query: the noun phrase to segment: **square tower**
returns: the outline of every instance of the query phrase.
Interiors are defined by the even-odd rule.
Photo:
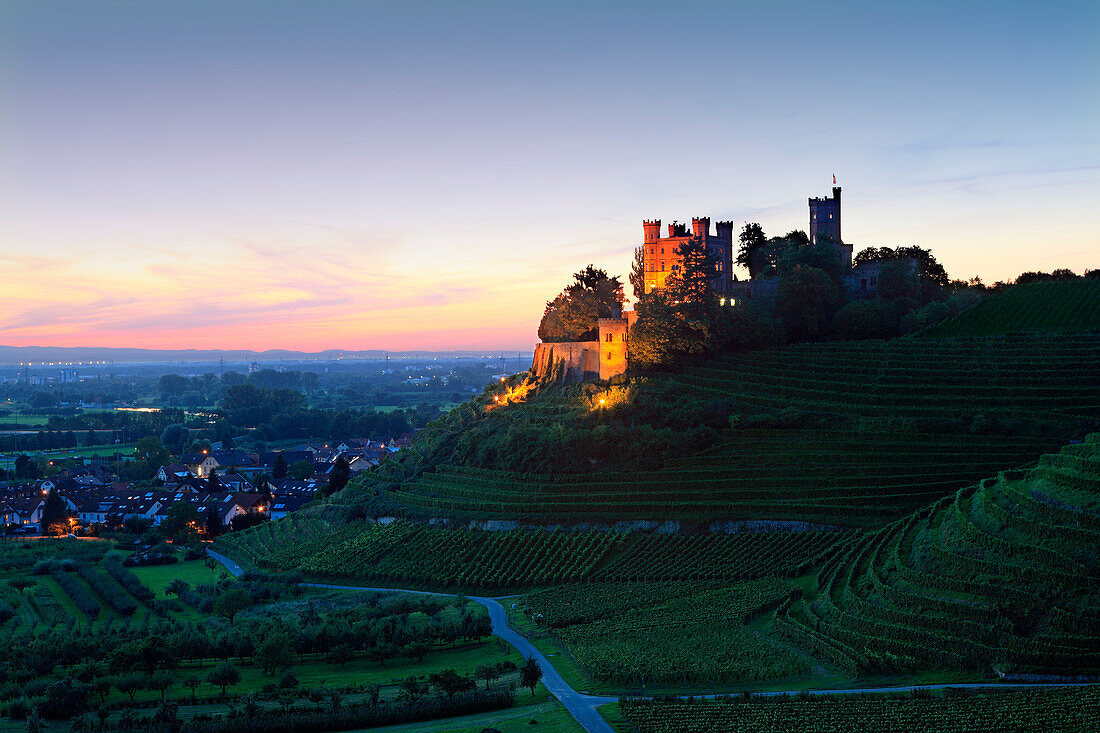
[[[832,197],[818,198],[809,198],[809,236],[811,244],[817,244],[820,239],[831,242],[836,248],[845,271],[851,270],[853,246],[844,244],[841,235],[841,190],[840,186],[833,186],[832,191]]]

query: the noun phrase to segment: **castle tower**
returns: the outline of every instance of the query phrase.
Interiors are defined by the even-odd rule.
[[[808,198],[810,214],[809,230],[810,242],[813,244],[817,243],[819,235],[827,237],[834,243],[842,243],[841,230],[841,188],[835,185],[832,190],[834,196],[822,198]]]
[[[643,220],[644,238],[644,243],[655,243],[660,237],[661,220]]]
[[[852,246],[843,243],[841,232],[841,188],[833,185],[832,192],[832,197],[818,198],[809,198],[809,235],[811,244],[817,244],[820,237],[832,242],[836,246],[843,265],[846,271],[851,269],[852,263]]]
[[[627,367],[627,343],[629,327],[629,319],[624,317],[598,318],[599,344],[599,378],[606,380],[624,372]]]

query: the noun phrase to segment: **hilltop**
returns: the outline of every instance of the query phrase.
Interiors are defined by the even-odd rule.
[[[995,336],[1016,333],[1071,333],[1100,330],[1100,279],[1093,278],[1065,281],[1036,282],[1012,286],[986,299],[960,314],[924,331],[921,335],[927,338],[949,338]]]

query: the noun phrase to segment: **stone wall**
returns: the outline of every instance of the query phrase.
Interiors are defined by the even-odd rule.
[[[536,378],[543,379],[553,374],[557,363],[563,362],[562,381],[568,383],[598,378],[600,374],[600,344],[597,340],[587,342],[561,342],[539,343],[535,348],[532,370]]]

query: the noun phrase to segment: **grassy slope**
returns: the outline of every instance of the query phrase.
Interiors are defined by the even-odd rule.
[[[1100,279],[1063,282],[1034,283],[1012,287],[987,299],[975,307],[920,334],[928,338],[949,338],[986,336],[1025,332],[1060,333],[1100,330]]]

